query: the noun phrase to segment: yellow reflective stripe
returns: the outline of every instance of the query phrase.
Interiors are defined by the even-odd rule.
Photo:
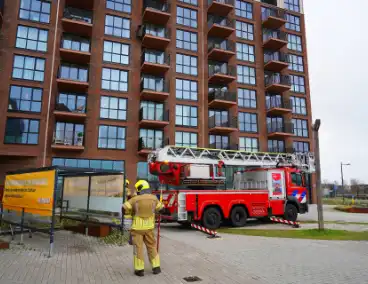
[[[152,217],[146,218],[142,218],[135,216],[133,218],[132,229],[137,230],[149,230],[154,228],[154,218]]]
[[[143,270],[144,270],[144,261],[135,256],[134,257],[134,268],[136,271]]]
[[[158,202],[155,209],[158,210],[162,209],[164,207],[162,203],[160,202]]]
[[[123,205],[126,209],[131,210],[132,208],[132,206],[129,201],[126,201]]]
[[[155,268],[160,267],[160,258],[158,253],[157,256],[153,259],[151,261],[152,268]]]

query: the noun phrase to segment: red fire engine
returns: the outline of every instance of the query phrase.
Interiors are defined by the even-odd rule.
[[[298,215],[308,212],[307,193],[305,174],[315,172],[314,157],[312,153],[256,153],[241,151],[236,151],[170,146],[165,147],[154,151],[148,156],[149,168],[150,173],[158,176],[160,183],[177,187],[183,189],[165,190],[163,194],[163,202],[165,206],[165,212],[162,216],[163,219],[174,221],[181,223],[202,222],[203,226],[209,229],[216,229],[225,221],[229,221],[231,225],[237,227],[244,226],[248,218],[268,218],[272,216],[282,217],[291,221],[296,221]],[[229,189],[226,185],[226,171],[231,167],[236,167],[233,177],[233,187]]]

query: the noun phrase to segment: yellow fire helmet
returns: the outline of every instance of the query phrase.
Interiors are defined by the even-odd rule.
[[[149,183],[145,180],[139,180],[135,185],[135,187],[137,191],[138,192],[139,192],[143,190],[149,189],[150,188]]]
[[[128,187],[130,183],[131,182],[127,179],[125,179],[125,183]]]

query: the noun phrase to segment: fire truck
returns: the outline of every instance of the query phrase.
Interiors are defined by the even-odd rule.
[[[267,219],[272,216],[282,217],[287,220],[296,221],[299,214],[308,213],[308,190],[306,184],[306,175],[315,172],[315,163],[313,153],[267,153],[184,147],[168,146],[151,152],[148,156],[149,172],[157,176],[161,184],[176,188],[165,190],[162,195],[165,208],[165,212],[161,217],[167,221],[175,221],[182,224],[201,222],[203,226],[209,229],[218,229],[222,224],[229,223],[235,227],[244,226],[249,218]],[[227,186],[226,174],[232,168],[232,187]]]

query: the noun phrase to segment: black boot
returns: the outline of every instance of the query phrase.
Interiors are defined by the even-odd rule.
[[[135,273],[136,276],[143,277],[144,275],[144,270],[136,270]]]
[[[155,274],[156,275],[161,273],[161,268],[160,267],[157,267],[153,268],[153,274]]]

